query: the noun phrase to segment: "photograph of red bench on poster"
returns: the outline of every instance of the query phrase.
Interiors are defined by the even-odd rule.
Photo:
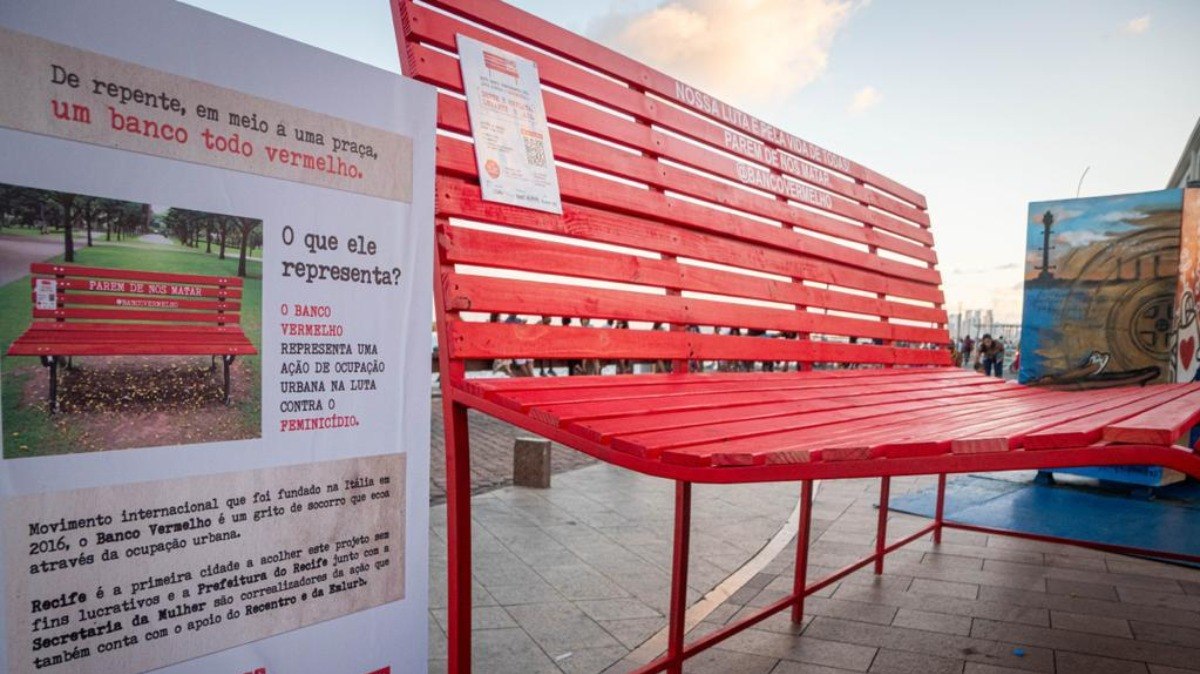
[[[0,184],[0,259],[4,261],[0,285],[0,382],[3,388],[4,459],[136,447],[153,447],[261,437],[261,224],[257,219]]]

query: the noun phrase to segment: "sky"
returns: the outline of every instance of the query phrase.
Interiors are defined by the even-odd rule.
[[[693,84],[789,132],[857,161],[927,195],[949,310],[993,309],[998,322],[1019,321],[1028,203],[1054,199],[1134,192],[1163,189],[1200,114],[1200,93],[1194,68],[1200,57],[1200,2],[1193,0],[1009,0],[989,3],[939,0],[513,0],[513,4]],[[381,68],[400,72],[388,0],[193,0],[189,3]]]

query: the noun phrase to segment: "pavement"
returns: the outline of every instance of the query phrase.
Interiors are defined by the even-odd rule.
[[[0,287],[29,274],[29,265],[34,262],[41,262],[63,253],[64,241],[61,235],[52,237],[9,235],[0,235]],[[86,245],[86,239],[76,238],[76,246]]]
[[[947,529],[942,545],[923,538],[888,556],[882,577],[864,569],[811,597],[801,626],[780,614],[688,661],[685,671],[791,674],[906,673],[1012,674],[1016,672],[1173,674],[1200,670],[1200,570],[1063,546]],[[673,498],[673,484],[596,462],[571,470],[570,450],[555,448],[560,469],[549,490],[505,487],[503,451],[520,432],[483,416],[473,419],[473,485],[484,491],[473,498],[475,672],[615,673],[628,671],[658,655],[668,598]],[[699,622],[690,639],[784,596],[791,585],[797,486],[793,484],[694,486],[691,564],[689,570],[689,618]],[[877,480],[819,482],[814,504],[810,580],[869,554],[875,535]],[[430,672],[446,670],[445,506],[431,508]],[[928,523],[922,518],[892,512],[888,536],[892,541]],[[893,478],[894,496],[930,485],[931,478]],[[440,435],[441,421],[435,413],[434,436]]]

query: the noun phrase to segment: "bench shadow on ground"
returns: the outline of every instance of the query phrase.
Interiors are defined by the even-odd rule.
[[[231,370],[232,404],[223,404],[223,381],[220,363],[211,371],[209,357],[166,357],[94,357],[73,359],[73,368],[60,370],[58,392],[60,413],[49,415],[47,369],[35,364],[21,368],[26,377],[21,390],[25,422],[44,426],[38,429],[6,428],[6,458],[80,452],[247,439],[261,436],[259,388],[255,370],[243,360],[236,360]],[[39,440],[33,445],[19,443],[22,431]]]

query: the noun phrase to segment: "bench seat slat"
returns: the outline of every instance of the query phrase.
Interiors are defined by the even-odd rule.
[[[819,409],[807,409],[816,403],[824,403],[823,409],[830,409],[880,404],[894,400],[894,393],[906,393],[913,398],[942,395],[916,384],[880,393],[867,388],[855,388],[774,392],[756,392],[729,395],[723,405],[719,395],[686,397],[679,403],[671,403],[659,408],[647,405],[644,411],[634,412],[626,416],[568,422],[572,430],[602,442],[616,436],[642,432],[661,431],[733,421],[787,416]],[[968,396],[989,394],[996,391],[997,385],[962,386],[958,394]],[[674,406],[689,404],[690,408],[679,409]]]
[[[9,355],[39,356],[96,356],[177,355],[181,356],[192,355],[204,356],[217,355],[256,355],[257,351],[251,343],[238,344],[192,343],[181,342],[169,343],[140,343],[132,344],[88,343],[84,342],[70,345],[56,345],[44,344],[33,346],[15,345],[8,351]]]
[[[1104,440],[1110,442],[1133,443],[1168,444],[1173,442],[1200,420],[1200,392],[1191,389],[1188,394],[1145,411],[1133,417],[1106,426],[1103,433]]]
[[[682,384],[697,385],[714,382],[747,381],[746,372],[713,372],[678,374],[670,373],[638,375],[636,381],[623,377],[614,377],[603,375],[582,375],[565,378],[486,378],[474,379],[464,382],[481,391],[507,391],[518,392],[542,390],[567,390],[571,389]],[[926,368],[814,370],[805,373],[805,378],[815,381],[894,377],[911,377],[917,375],[930,375],[932,379],[938,379],[937,375],[949,375],[962,374],[964,369],[956,367],[926,367]],[[796,372],[757,372],[753,381],[775,381],[786,383],[796,378]]]
[[[32,324],[27,332],[43,335],[58,333],[83,332],[119,332],[126,333],[138,328],[127,323],[117,323],[85,322],[73,323],[49,321],[39,321]],[[183,332],[194,332],[198,334],[229,334],[242,335],[243,331],[239,326],[233,325],[222,326],[218,325],[188,324],[155,324],[150,327],[154,333],[162,334],[176,331]]]
[[[619,387],[531,389],[513,391],[503,394],[503,399],[519,403],[523,408],[536,405],[544,410],[569,414],[574,406],[603,404],[624,400],[652,399],[667,404],[666,398],[689,398],[705,395],[758,392],[811,391],[832,395],[847,389],[856,394],[866,391],[879,392],[900,392],[915,384],[929,388],[950,387],[966,384],[980,385],[986,383],[965,370],[954,373],[927,373],[911,370],[900,370],[906,374],[889,377],[860,380],[853,378],[784,377],[765,381],[744,376],[722,380],[652,384],[645,384],[635,381]],[[576,413],[572,418],[581,418]]]
[[[734,325],[752,329],[814,333],[947,345],[946,330],[827,315],[813,312],[727,303],[695,298],[590,288],[581,296],[578,286],[542,282],[492,278],[459,274],[445,274],[442,280],[446,306],[452,309],[504,313],[540,313],[568,316],[588,315],[592,318],[666,322],[699,325]]]
[[[1026,449],[1050,449],[1064,447],[1088,446],[1102,440],[1106,428],[1186,396],[1193,396],[1200,387],[1199,383],[1177,386],[1172,386],[1134,404],[1105,409],[1067,423],[1057,424],[1050,429],[1031,433],[1023,437],[1022,446]],[[1191,405],[1193,409],[1200,409],[1200,402],[1193,398],[1185,405]]]
[[[612,442],[614,448],[641,454],[648,452],[659,453],[666,449],[697,446],[697,451],[751,452],[760,456],[780,447],[787,447],[819,438],[829,425],[849,423],[861,424],[866,420],[876,418],[890,421],[903,426],[906,415],[923,410],[938,410],[947,411],[956,406],[975,404],[971,396],[959,395],[948,397],[934,395],[919,397],[898,396],[893,402],[860,407],[846,406],[832,411],[791,416],[764,423],[759,421],[726,423],[690,428],[686,432],[658,431],[614,436]],[[1020,397],[1012,403],[1015,409],[1034,404],[1029,397]]]

